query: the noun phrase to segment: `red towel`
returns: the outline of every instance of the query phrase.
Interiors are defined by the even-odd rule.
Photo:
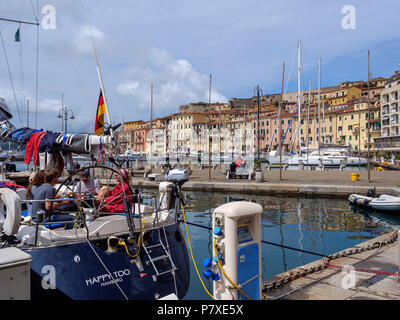
[[[29,164],[31,160],[33,153],[33,163],[35,166],[39,165],[39,153],[38,151],[41,139],[46,133],[47,132],[40,131],[32,134],[29,139],[26,145],[26,147],[24,161],[25,164]]]

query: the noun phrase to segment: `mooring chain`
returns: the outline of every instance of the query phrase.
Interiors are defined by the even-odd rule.
[[[264,286],[263,291],[266,291],[279,288],[281,286],[296,279],[307,275],[317,271],[321,271],[329,267],[329,261],[335,259],[349,256],[355,254],[374,249],[378,249],[386,245],[393,243],[398,237],[398,231],[395,231],[391,237],[387,241],[377,242],[368,245],[364,247],[354,247],[347,250],[342,251],[338,253],[332,254],[322,259],[322,262],[316,265],[313,265],[307,268],[305,267],[300,267],[299,270],[293,271],[289,271],[286,275],[279,279]]]

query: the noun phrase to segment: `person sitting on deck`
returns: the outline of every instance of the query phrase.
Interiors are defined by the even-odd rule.
[[[44,183],[37,188],[32,192],[34,200],[41,200],[43,201],[38,202],[34,202],[32,208],[32,217],[36,219],[36,214],[38,210],[43,210],[47,213],[46,216],[48,222],[48,217],[51,212],[50,220],[51,222],[66,221],[73,221],[76,219],[72,216],[67,214],[62,214],[53,212],[53,210],[57,209],[70,204],[70,201],[66,200],[60,202],[44,201],[42,200],[51,200],[57,198],[56,191],[54,185],[58,182],[59,176],[59,171],[56,169],[50,169],[45,171],[44,176]],[[66,228],[72,228],[72,224],[68,224]]]
[[[130,175],[126,170],[122,169],[118,172],[120,173],[115,173],[115,178],[117,182],[116,186],[111,190],[107,186],[103,186],[98,193],[97,200],[100,201],[99,210],[103,212],[114,213],[121,213],[125,212],[124,202],[124,198],[128,199],[130,206],[133,201],[133,196],[129,185],[130,181]]]
[[[100,185],[98,180],[96,179],[91,178],[90,175],[89,169],[85,169],[80,175],[80,180],[77,184],[74,189],[74,193],[81,195],[87,194],[88,193],[97,196],[97,195],[100,190]]]
[[[26,191],[25,195],[27,200],[33,200],[34,198],[33,194],[38,187],[44,183],[44,170],[39,170],[35,175],[29,185]],[[32,210],[33,208],[33,203],[29,203],[27,204],[28,212],[28,216],[33,216]]]

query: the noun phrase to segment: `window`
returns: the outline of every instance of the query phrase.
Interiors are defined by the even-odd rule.
[[[348,125],[348,130],[352,130],[352,125]]]
[[[338,131],[342,131],[342,126],[339,126],[338,129]]]

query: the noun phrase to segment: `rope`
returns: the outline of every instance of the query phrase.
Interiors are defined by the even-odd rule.
[[[267,241],[263,240],[261,240],[261,242],[267,244],[284,248],[297,251],[314,255],[327,258],[329,256],[322,254],[318,253],[302,249],[300,249],[284,245]],[[212,230],[212,228],[198,224],[190,222],[185,222],[188,224],[196,226],[202,228],[210,230]],[[181,220],[178,222],[182,222]]]
[[[129,300],[125,293],[124,292],[118,284],[113,277],[111,273],[106,266],[91,244],[88,239],[85,238],[85,239],[89,245],[92,250],[95,254],[98,259],[103,266],[104,268],[111,278],[113,282],[118,288],[126,300]]]
[[[388,272],[372,270],[358,269],[353,269],[358,272],[371,273],[379,275],[381,274],[383,275],[394,276],[398,276],[399,274],[399,272]],[[327,267],[331,268],[342,269],[345,267],[343,266],[334,265],[330,264],[327,264]]]
[[[126,244],[125,241],[121,242],[121,243],[125,248],[127,254],[132,258],[136,258],[138,255],[139,257],[141,245],[141,239],[142,233],[140,233],[138,239],[138,249],[136,254],[134,255],[133,255],[130,253]],[[143,226],[142,228],[146,227],[145,226],[145,221],[143,221]]]
[[[185,225],[186,233],[190,251],[193,263],[197,273],[199,279],[202,284],[203,287],[207,294],[214,300],[214,298],[212,294],[208,291],[200,275],[198,270],[197,265],[194,258],[191,244],[187,226],[186,221],[186,219],[184,211],[184,207],[185,206],[181,205],[182,209],[182,213]]]
[[[217,262],[220,270],[232,285],[249,300],[253,300],[245,294],[240,287],[235,284],[225,272],[220,263],[219,256],[218,258],[218,253],[216,249],[216,240],[214,237],[213,246],[214,252],[217,259]]]

